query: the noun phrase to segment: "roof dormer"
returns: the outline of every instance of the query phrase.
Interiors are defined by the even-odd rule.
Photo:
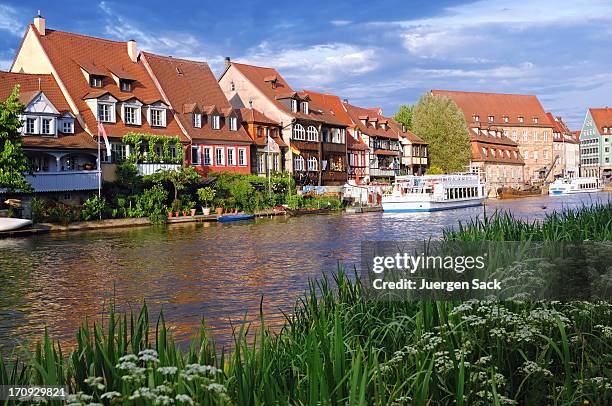
[[[122,92],[132,92],[133,88],[133,84],[136,80],[136,77],[123,69],[124,68],[118,67],[109,67],[109,71],[110,71],[113,79]]]
[[[367,126],[368,120],[369,122],[369,117],[366,115],[361,115],[363,116],[359,116],[359,119],[364,126]]]
[[[271,88],[275,89],[277,86],[278,79],[276,75],[272,75],[264,77],[264,82],[268,84]]]
[[[377,117],[373,117],[369,119],[369,123],[371,124],[373,128],[377,128],[378,119]]]
[[[104,78],[108,76],[107,70],[102,67],[86,61],[81,61],[83,62],[78,62],[82,72],[88,82],[90,87],[99,88],[103,87],[104,83]]]

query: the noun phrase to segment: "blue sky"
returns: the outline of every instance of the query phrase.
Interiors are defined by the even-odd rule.
[[[612,105],[612,2],[597,0],[534,0],[530,1],[486,0],[467,2],[439,1],[394,1],[378,2],[358,0],[342,3],[331,0],[319,2],[313,0],[288,2],[238,1],[215,2],[121,1],[0,1],[0,69],[8,69],[26,27],[39,8],[46,18],[48,27],[119,40],[136,39],[143,49],[162,54],[208,61],[215,72],[220,73],[225,55],[241,62],[273,66],[289,81],[292,87],[331,92],[365,107],[381,106],[387,115],[393,114],[400,104],[414,103],[423,92],[434,88],[473,91],[488,91],[537,94],[547,110],[563,115],[572,129],[580,128],[587,107]]]

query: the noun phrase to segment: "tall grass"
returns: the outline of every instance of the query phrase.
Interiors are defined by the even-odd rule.
[[[300,405],[401,405],[418,404],[503,405],[508,404],[535,405],[608,404],[612,398],[612,306],[609,302],[494,302],[472,301],[460,303],[422,301],[386,302],[367,299],[358,276],[353,280],[340,270],[333,277],[311,282],[309,291],[297,304],[280,331],[272,332],[262,322],[256,332],[243,325],[234,331],[234,346],[229,354],[217,348],[207,335],[204,323],[187,351],[180,351],[170,335],[162,312],[152,324],[145,304],[138,314],[116,314],[112,308],[104,322],[84,323],[77,333],[75,349],[65,358],[60,346],[47,335],[25,363],[0,363],[0,384],[66,384],[74,395],[70,400],[76,403],[101,402],[107,404],[162,404],[171,400],[177,404]],[[487,227],[507,220],[501,217],[483,226],[477,223],[463,227],[463,234],[446,232],[446,238],[472,238],[478,235],[506,236],[523,226],[506,224],[504,231],[495,233]],[[598,222],[585,220],[589,214],[597,220],[605,217],[599,210],[610,211],[609,207],[594,207],[562,218],[578,218],[577,222],[590,229],[581,229],[581,236],[603,235]],[[547,232],[533,231],[541,236],[560,235]],[[523,238],[532,238],[526,231]]]

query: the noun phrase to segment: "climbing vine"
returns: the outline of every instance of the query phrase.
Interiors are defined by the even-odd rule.
[[[122,142],[130,147],[130,154],[126,161],[132,163],[168,163],[181,164],[183,161],[183,149],[178,136],[169,137],[165,136],[130,132],[122,137]],[[171,149],[172,145],[177,153],[174,155]],[[161,146],[161,151],[157,150],[156,146]]]

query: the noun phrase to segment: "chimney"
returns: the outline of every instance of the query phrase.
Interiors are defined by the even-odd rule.
[[[137,44],[135,40],[132,39],[127,41],[127,51],[130,58],[133,63],[136,63],[137,61],[138,54],[137,49]]]
[[[346,97],[344,100],[343,98],[343,103],[348,104],[349,104],[349,101]]]
[[[231,61],[230,57],[225,57],[225,68],[229,67],[230,63],[231,65]]]
[[[38,10],[38,14],[37,15],[34,19],[34,25],[38,31],[41,36],[45,36],[46,32],[46,27],[45,29],[46,22],[45,18],[41,16],[40,10]]]

